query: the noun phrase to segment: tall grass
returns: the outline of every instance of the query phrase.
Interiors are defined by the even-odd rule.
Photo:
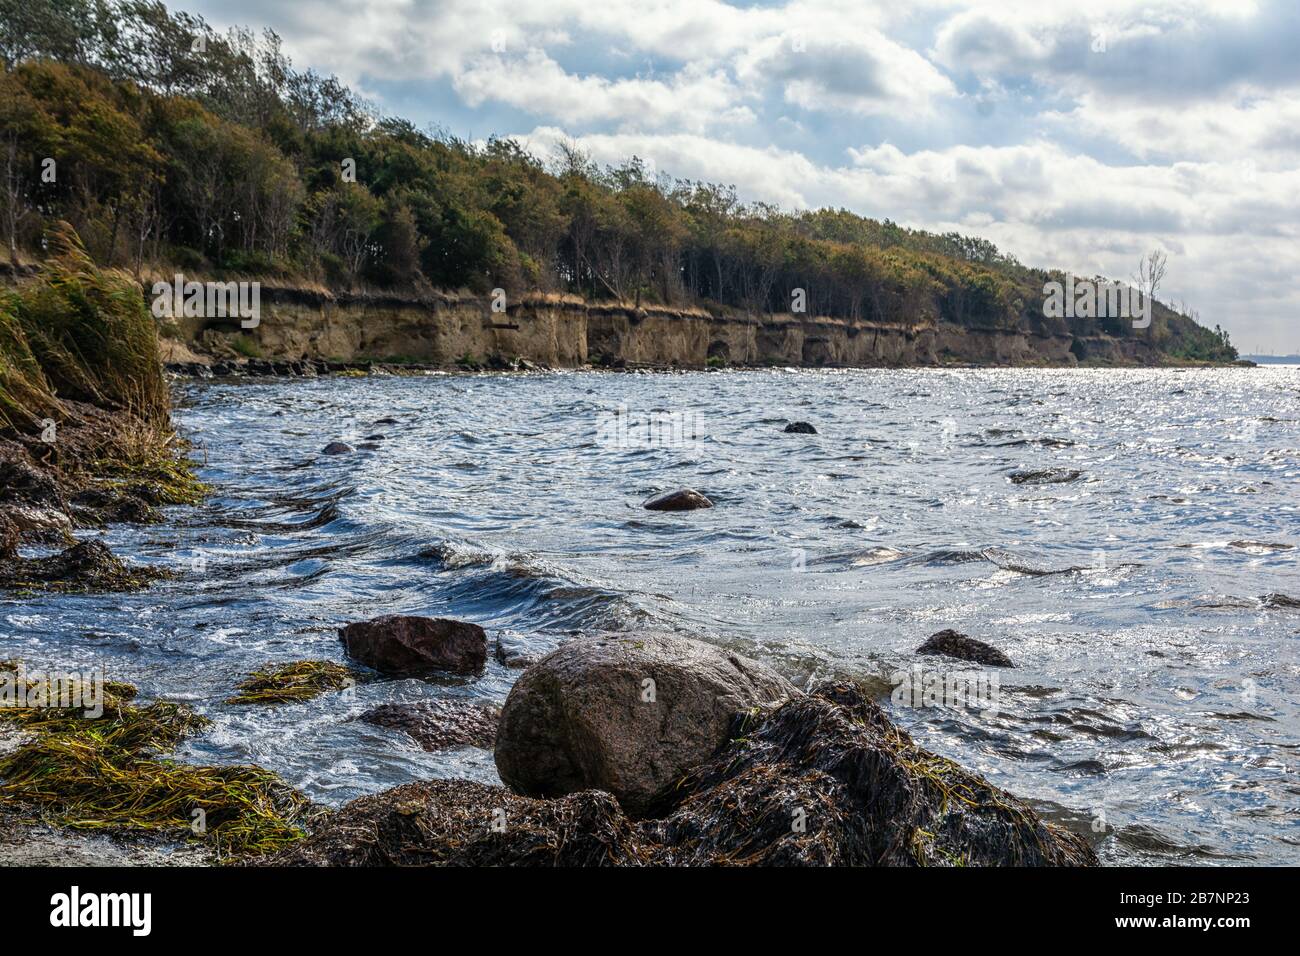
[[[43,266],[38,281],[11,296],[9,304],[35,366],[15,347],[12,357],[5,355],[5,364],[22,370],[28,391],[41,385],[40,372],[46,387],[61,399],[86,402],[109,410],[127,410],[149,422],[166,423],[169,411],[169,396],[158,356],[157,332],[139,285],[124,271],[96,267],[71,225],[60,221],[52,229],[48,238],[54,254]],[[9,403],[25,408],[31,399],[20,386],[9,392]],[[12,334],[0,340],[0,349],[7,349]]]
[[[0,432],[33,431],[44,418],[57,412],[59,403],[52,393],[40,364],[33,354],[18,314],[19,296],[12,291],[0,291]]]

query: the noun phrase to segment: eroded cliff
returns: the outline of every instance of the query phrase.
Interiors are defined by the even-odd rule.
[[[885,324],[789,314],[756,316],[736,313],[586,303],[573,297],[533,296],[511,304],[502,312],[493,312],[490,298],[441,294],[419,300],[389,297],[334,295],[290,289],[263,289],[260,319],[255,328],[242,328],[238,319],[183,318],[169,321],[163,328],[171,343],[164,357],[228,359],[243,357],[277,360],[377,361],[451,366],[521,359],[556,368],[608,365],[701,367],[705,365],[847,367],[965,364],[988,365],[1163,364],[1170,361],[1146,336],[1084,335],[1022,323],[1008,327],[967,327],[925,315],[908,324]]]

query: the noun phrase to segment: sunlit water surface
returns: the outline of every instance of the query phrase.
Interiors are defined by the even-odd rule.
[[[502,701],[518,673],[493,662],[477,681],[368,680],[349,693],[277,708],[230,707],[222,701],[250,669],[299,658],[342,659],[339,625],[390,611],[463,618],[543,652],[576,634],[655,628],[727,644],[772,664],[798,683],[835,675],[862,680],[914,736],[1093,838],[1107,862],[1300,863],[1299,608],[1261,599],[1274,593],[1300,598],[1300,368],[1247,370],[947,370],[381,377],[179,386],[177,421],[195,444],[216,494],[200,509],[172,509],[164,526],[113,529],[106,540],[120,554],[179,574],[141,594],[0,601],[0,654],[52,666],[99,666],[150,695],[185,700],[215,724],[180,752],[188,760],[261,763],[329,805],[418,778],[456,776],[498,782],[490,753],[472,749],[426,754],[401,734],[349,719],[378,702],[450,695]],[[953,673],[971,666],[912,654],[930,633],[950,626],[1003,648],[1018,666],[1002,673],[996,708],[900,707],[890,699],[890,675],[919,663]],[[651,494],[691,486],[715,500],[713,510],[659,514],[640,507]],[[1055,468],[1083,472],[1071,483],[1012,484],[1011,472]],[[633,426],[628,443],[610,443],[609,416],[622,408]],[[334,439],[371,447],[337,458],[319,452]],[[813,421],[819,435],[783,434],[789,420]],[[653,420],[657,442],[647,447],[637,426]]]

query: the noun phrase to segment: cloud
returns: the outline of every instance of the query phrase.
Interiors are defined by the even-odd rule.
[[[596,75],[580,76],[567,72],[542,50],[532,48],[518,58],[495,55],[478,58],[454,77],[453,86],[471,108],[492,99],[524,110],[533,115],[582,126],[604,122],[653,129],[669,126],[697,133],[711,127],[753,122],[755,114],[740,102],[743,94],[722,71],[704,72],[689,67],[663,80],[638,77],[612,80]]]
[[[1300,269],[1300,56],[1300,4],[1287,0],[919,0],[904,5],[860,0],[789,0],[759,7],[732,0],[371,0],[363,5],[323,0],[309,7],[283,0],[191,0],[184,5],[222,25],[247,24],[277,28],[295,62],[338,75],[386,108],[466,135],[515,134],[544,156],[558,139],[576,139],[603,162],[617,163],[634,153],[677,176],[736,183],[746,196],[796,208],[830,205],[925,228],[961,231],[990,238],[1028,263],[1127,276],[1141,251],[1159,245],[1171,251],[1170,293],[1196,303],[1205,318],[1280,348],[1297,345],[1290,320],[1300,307],[1292,278]]]
[[[785,101],[810,110],[867,114],[901,111],[929,110],[932,98],[956,95],[952,82],[920,54],[892,41],[873,30],[843,38],[795,30],[763,39],[738,59],[735,72],[741,81],[757,89],[774,84],[782,87]]]

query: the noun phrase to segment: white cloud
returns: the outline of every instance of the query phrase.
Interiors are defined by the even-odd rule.
[[[717,0],[374,0],[360,5],[324,0],[310,7],[277,0],[190,0],[219,24],[243,23],[278,28],[297,63],[337,74],[381,103],[394,90],[416,122],[455,123],[475,135],[533,129],[525,138],[542,154],[558,138],[574,138],[608,164],[635,154],[678,176],[736,183],[748,196],[798,208],[829,204],[930,229],[954,229],[988,237],[1029,263],[1125,275],[1142,250],[1158,244],[1171,251],[1170,291],[1200,306],[1203,317],[1236,330],[1269,327],[1276,347],[1295,347],[1291,318],[1300,308],[1292,277],[1300,270],[1300,131],[1300,6],[1289,0],[918,0],[905,5],[864,0],[790,0],[778,6],[745,6]]]

